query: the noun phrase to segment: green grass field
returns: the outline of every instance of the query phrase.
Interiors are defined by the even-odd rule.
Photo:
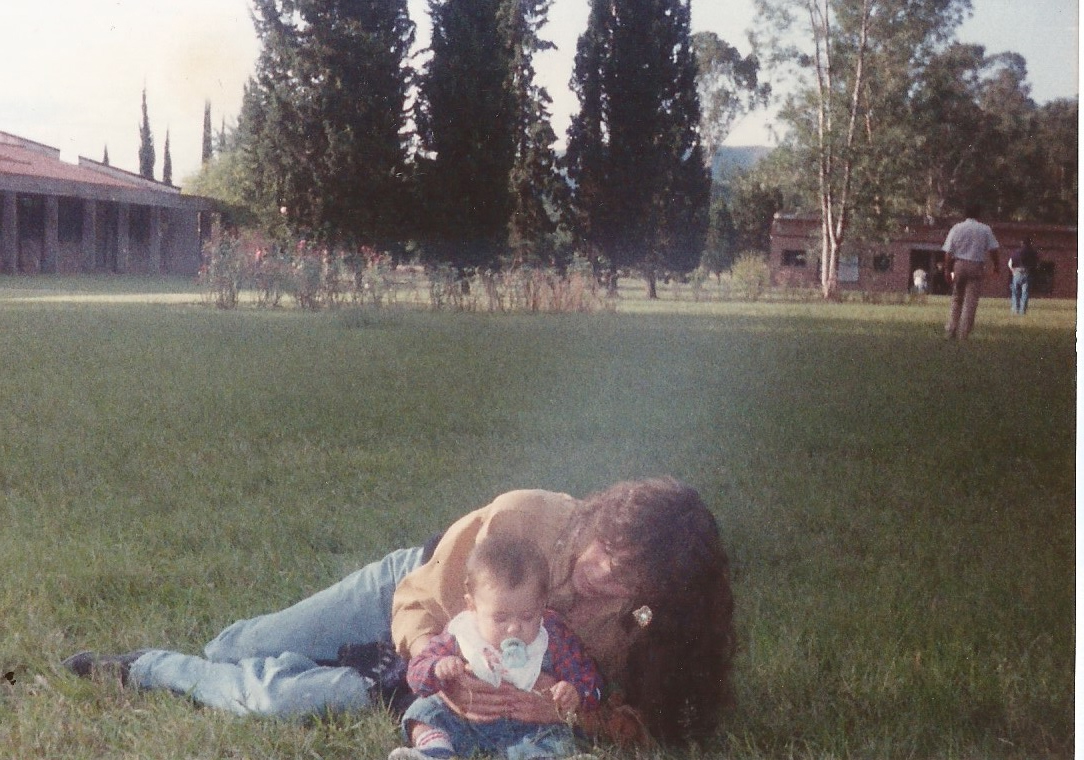
[[[59,661],[83,647],[115,652],[157,644],[193,653],[232,620],[278,608],[325,586],[389,548],[416,543],[460,514],[513,487],[545,487],[581,495],[622,478],[669,473],[695,484],[717,514],[734,568],[740,651],[735,674],[739,705],[725,720],[726,734],[699,756],[739,758],[1070,758],[1074,736],[1076,303],[1039,300],[1025,319],[1010,318],[1006,300],[984,299],[970,343],[944,343],[939,336],[947,305],[751,304],[622,301],[617,313],[554,315],[438,314],[407,310],[214,310],[181,280],[19,278],[0,280],[0,664],[15,682],[0,681],[0,758],[382,758],[399,741],[394,723],[383,714],[349,715],[307,724],[229,717],[168,695],[137,693],[74,679]]]

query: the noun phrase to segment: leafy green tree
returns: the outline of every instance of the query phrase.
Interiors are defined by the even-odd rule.
[[[570,127],[566,162],[573,189],[574,210],[578,237],[591,253],[609,260],[611,271],[628,266],[640,270],[648,282],[648,294],[654,298],[656,278],[661,269],[687,271],[698,264],[706,232],[710,185],[699,137],[700,109],[696,88],[696,63],[690,36],[688,0],[591,0],[588,27],[578,42],[573,87],[581,106]]]
[[[738,177],[735,181],[730,203],[734,237],[734,252],[755,251],[766,253],[770,250],[770,233],[774,216],[783,209],[783,193],[781,188],[763,180],[761,176],[754,172],[749,172]]]
[[[700,134],[705,159],[711,161],[737,119],[754,109],[766,105],[770,92],[768,83],[758,81],[759,62],[754,54],[743,57],[737,49],[711,32],[699,32],[691,35],[697,66],[697,89],[701,110]]]
[[[1035,146],[1035,164],[1017,169],[1025,178],[1027,189],[1027,214],[1029,218],[1046,222],[1073,225],[1077,224],[1079,161],[1079,102],[1075,99],[1057,99],[1040,106],[1032,116],[1029,138]]]
[[[1001,53],[987,59],[988,72],[979,96],[979,105],[984,115],[982,137],[984,152],[980,165],[983,171],[983,182],[979,189],[985,207],[996,219],[1013,219],[1027,206],[1027,187],[1025,170],[1032,162],[1036,147],[1029,137],[1032,116],[1037,108],[1030,95],[1030,86],[1027,82],[1026,61],[1017,53]]]
[[[981,148],[979,137],[983,129],[984,115],[978,101],[985,58],[982,46],[956,43],[934,56],[918,74],[910,103],[911,119],[915,132],[912,149],[913,179],[918,185],[912,192],[920,213],[931,219],[945,214],[950,203],[958,207],[973,187]]]
[[[142,92],[142,119],[139,131],[140,139],[140,145],[138,153],[140,175],[149,179],[154,179],[155,150],[153,136],[149,122],[146,92],[146,87]]]
[[[901,197],[906,175],[902,147],[914,133],[906,127],[906,106],[914,73],[949,42],[964,15],[971,10],[970,0],[757,0],[759,46],[768,53],[771,66],[794,76],[798,86],[785,98],[781,116],[788,124],[790,147],[794,154],[817,177],[816,203],[821,219],[821,286],[824,297],[834,297],[838,289],[838,265],[841,251],[857,219],[860,229],[885,228],[896,214],[890,203]]]
[[[172,162],[170,150],[170,137],[168,127],[166,134],[163,147],[163,159],[162,182],[166,184],[172,184]]]
[[[709,227],[700,261],[700,267],[718,277],[732,265],[736,248],[736,230],[727,200],[720,193],[712,196],[709,213]]]
[[[286,233],[285,222],[277,206],[273,206],[271,200],[257,190],[250,164],[250,159],[235,133],[226,137],[226,149],[219,151],[209,160],[201,164],[197,173],[183,181],[185,192],[215,199],[227,225],[233,227],[257,227],[272,233]]]
[[[911,173],[916,185],[911,192],[915,210],[929,218],[961,213],[969,200],[978,201],[996,218],[1071,223],[1075,220],[1075,177],[1077,134],[1077,109],[1075,101],[1060,101],[1039,108],[1031,98],[1025,59],[1011,52],[987,56],[982,46],[954,44],[932,58],[917,76],[909,102],[909,124],[914,133],[909,148]],[[1063,118],[1047,119],[1050,114],[1060,114]]]

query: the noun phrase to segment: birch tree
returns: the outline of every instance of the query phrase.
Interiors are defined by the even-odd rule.
[[[793,75],[797,87],[784,97],[781,117],[791,129],[789,139],[817,180],[817,208],[820,218],[820,272],[823,297],[832,299],[838,293],[840,255],[856,221],[866,222],[885,214],[893,183],[900,180],[900,140],[907,140],[907,131],[898,128],[915,72],[950,39],[971,6],[970,0],[755,0],[758,14],[757,42],[772,70]]]

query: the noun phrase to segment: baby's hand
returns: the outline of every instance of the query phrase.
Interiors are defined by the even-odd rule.
[[[459,657],[453,656],[448,656],[438,660],[434,668],[434,673],[441,682],[447,682],[456,680],[465,673],[466,666],[464,660]]]
[[[564,681],[560,681],[553,686],[550,690],[553,700],[560,716],[566,719],[577,711],[581,702],[581,698],[579,693],[571,683]]]

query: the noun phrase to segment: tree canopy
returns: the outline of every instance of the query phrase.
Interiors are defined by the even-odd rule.
[[[710,183],[699,135],[700,108],[696,85],[696,63],[690,33],[689,0],[592,0],[587,29],[578,42],[573,85],[581,106],[570,127],[566,163],[573,186],[573,199],[578,235],[592,251],[608,260],[612,268],[633,267],[644,273],[652,289],[656,273],[664,269],[686,271],[696,266],[706,230]]]
[[[238,129],[240,148],[245,155],[256,207],[280,210],[294,231],[322,238],[368,243],[393,241],[400,236],[406,194],[407,158],[405,103],[411,76],[406,63],[415,30],[402,0],[255,0],[254,19],[263,46],[255,75],[246,88]]]
[[[402,251],[407,243],[430,262],[446,262],[461,270],[542,263],[563,265],[574,254],[593,260],[598,272],[638,269],[652,286],[658,273],[693,269],[707,246],[715,269],[746,249],[764,247],[774,211],[815,211],[821,215],[821,271],[825,296],[834,294],[839,260],[853,241],[884,237],[901,218],[954,215],[968,199],[979,200],[999,218],[1072,223],[1077,205],[1077,101],[1033,102],[1024,58],[956,42],[956,30],[972,0],[758,0],[754,52],[746,55],[711,32],[690,33],[690,0],[590,0],[587,25],[578,41],[571,87],[577,99],[564,154],[558,159],[549,93],[538,82],[534,57],[553,46],[543,38],[551,0],[428,0],[432,34],[428,50],[413,54],[414,31],[405,0],[254,0],[253,17],[262,46],[256,72],[247,84],[235,131],[221,130],[212,147],[209,101],[204,110],[203,170],[190,187],[228,202],[233,218],[330,242]],[[779,109],[781,143],[744,176],[711,179],[712,159],[737,119],[772,96]],[[153,150],[144,91],[140,158],[153,168]]]
[[[817,209],[821,219],[821,273],[824,296],[831,297],[836,290],[839,259],[849,237],[875,238],[885,235],[902,218],[917,216],[932,218],[961,211],[968,201],[980,201],[997,218],[1070,222],[1066,209],[1076,202],[1075,149],[1077,132],[1053,112],[1076,115],[1076,102],[1044,111],[1031,101],[1024,58],[1012,52],[988,56],[982,46],[956,43],[955,31],[971,9],[971,0],[758,0],[758,48],[776,76],[792,85],[781,99],[780,117],[788,129],[779,155],[799,178],[792,187],[802,191],[796,202],[807,209]],[[1057,135],[1053,150],[1037,137],[1043,131]],[[801,176],[816,178],[812,188]]]

